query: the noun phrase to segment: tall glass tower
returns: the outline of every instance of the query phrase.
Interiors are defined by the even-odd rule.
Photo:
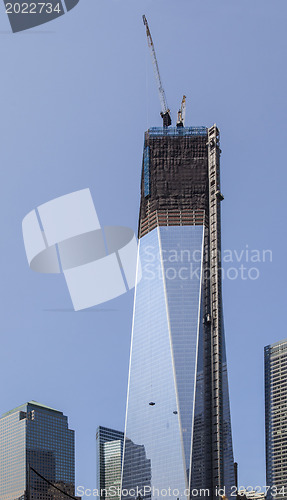
[[[139,230],[138,282],[135,294],[123,464],[122,487],[127,498],[157,499],[166,495],[173,498],[188,497],[217,499],[225,490],[226,496],[235,483],[222,306],[220,249],[221,251],[220,206],[223,197],[220,191],[219,146],[219,131],[215,125],[209,129],[204,127],[150,128],[145,135],[142,172]],[[133,450],[141,451],[135,461]]]
[[[64,499],[63,495],[51,485],[57,486],[61,490],[71,495],[75,494],[75,462],[74,431],[68,428],[68,419],[62,412],[35,402],[31,401],[4,414],[0,419],[0,500],[39,500]],[[45,481],[33,471],[33,469],[51,483]]]
[[[100,500],[119,500],[120,495],[122,460],[124,437],[124,433],[107,427],[99,426],[96,433],[97,447],[97,488],[99,492],[99,496]]]
[[[268,500],[274,497],[277,500],[286,499],[287,493],[287,416],[286,412],[287,406],[287,338],[274,344],[266,346],[264,351],[265,363],[265,411],[266,433],[266,470],[267,484],[270,488],[267,495]]]

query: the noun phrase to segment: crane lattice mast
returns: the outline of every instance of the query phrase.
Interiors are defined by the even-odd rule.
[[[148,46],[149,46],[153,64],[159,94],[161,105],[161,116],[163,120],[163,127],[167,127],[171,124],[171,120],[170,111],[168,107],[166,98],[164,90],[161,79],[157,60],[154,46],[149,28],[147,20],[145,15],[143,15],[143,22],[146,28],[147,39],[148,41]]]
[[[180,110],[178,112],[177,127],[184,127],[185,123],[186,102],[186,97],[184,94],[182,101]]]

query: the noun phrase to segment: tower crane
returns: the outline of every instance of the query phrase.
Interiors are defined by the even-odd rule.
[[[171,120],[170,111],[168,107],[166,98],[161,79],[157,60],[154,46],[149,28],[147,20],[145,15],[143,15],[143,22],[146,28],[146,33],[152,59],[159,94],[161,105],[161,116],[163,120],[163,127],[167,127],[171,124]]]
[[[177,126],[178,127],[184,127],[185,123],[186,102],[186,97],[184,94],[182,101],[180,110],[178,111]]]

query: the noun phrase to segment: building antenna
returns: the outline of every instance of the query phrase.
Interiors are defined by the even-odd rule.
[[[163,126],[167,127],[172,124],[170,113],[170,111],[168,107],[166,98],[159,71],[159,69],[154,46],[149,28],[147,20],[145,15],[143,15],[143,22],[146,28],[146,33],[152,59],[156,80],[160,99],[161,107],[161,112],[160,114],[163,120]]]

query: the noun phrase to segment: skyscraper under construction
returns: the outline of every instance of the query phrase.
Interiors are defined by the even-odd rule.
[[[223,198],[220,189],[220,156],[219,131],[215,125],[211,127],[184,127],[182,123],[177,127],[150,128],[145,135],[142,172],[139,230],[138,282],[135,294],[123,464],[122,487],[127,498],[159,498],[166,495],[173,498],[187,497],[216,499],[225,492],[227,496],[235,484],[222,304],[222,288],[220,255],[221,239],[221,226],[220,205]]]

